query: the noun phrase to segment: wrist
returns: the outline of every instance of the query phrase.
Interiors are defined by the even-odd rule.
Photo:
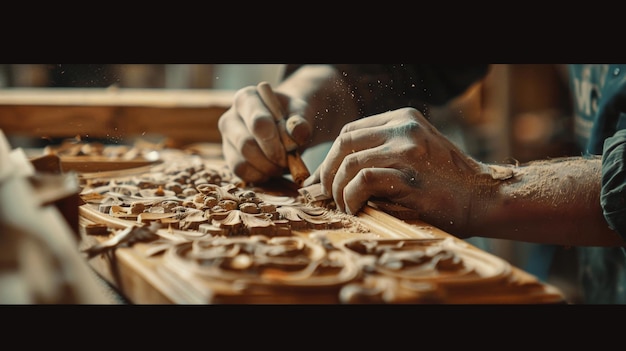
[[[480,236],[485,237],[492,237],[486,231],[499,221],[501,211],[508,206],[510,193],[510,184],[517,182],[519,176],[520,176],[518,167],[511,165],[499,165],[479,163],[480,172],[475,175],[472,184],[473,193],[471,197],[470,204],[466,224],[464,228],[464,237]]]

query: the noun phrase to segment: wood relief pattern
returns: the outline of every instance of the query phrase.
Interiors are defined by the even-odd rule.
[[[266,235],[271,236],[290,236],[292,230],[323,229],[337,229],[367,231],[366,227],[360,226],[356,218],[308,203],[299,196],[282,196],[269,194],[237,183],[225,169],[211,168],[202,163],[177,169],[175,164],[161,170],[156,166],[150,174],[124,178],[87,180],[81,195],[84,202],[97,205],[100,212],[115,218],[135,221],[141,224],[156,224],[163,228],[199,232],[203,234],[230,236]]]
[[[101,238],[98,243],[84,250],[88,257],[92,258],[120,247],[142,242],[144,257],[159,260],[158,273],[181,289],[194,292],[200,303],[495,303],[525,303],[558,302],[562,297],[559,293],[546,294],[545,287],[535,280],[520,281],[513,278],[510,266],[505,261],[464,245],[460,241],[433,235],[422,238],[386,239],[380,229],[373,230],[358,217],[336,212],[332,207],[313,203],[295,192],[276,193],[242,183],[225,168],[201,157],[185,154],[151,167],[148,172],[102,177],[83,177],[81,215],[95,223],[87,233]],[[108,231],[102,231],[102,225],[108,225]]]

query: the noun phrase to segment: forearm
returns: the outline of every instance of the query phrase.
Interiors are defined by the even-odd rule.
[[[360,117],[354,96],[350,94],[349,88],[337,70],[332,65],[304,65],[286,78],[275,90],[295,98],[305,100],[308,104],[308,108],[304,116],[313,127],[313,133],[312,140],[309,146],[313,146],[322,142],[334,140],[339,133],[344,124]]]
[[[589,158],[576,157],[535,162],[517,167],[510,166],[515,175],[508,179],[491,181],[483,189],[472,204],[472,218],[468,219],[466,233],[470,236],[479,236],[542,243],[577,246],[621,246],[626,244],[615,231],[610,229],[603,215],[600,203],[601,171],[601,159],[597,157]]]

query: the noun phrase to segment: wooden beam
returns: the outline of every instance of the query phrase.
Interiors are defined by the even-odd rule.
[[[144,136],[163,136],[176,146],[199,142],[221,142],[221,137],[216,125],[219,118],[231,105],[234,91],[226,90],[196,90],[92,88],[12,88],[0,90],[0,128],[8,135],[16,135],[37,138],[70,138],[75,136],[110,139],[114,143],[122,143],[126,140]]]

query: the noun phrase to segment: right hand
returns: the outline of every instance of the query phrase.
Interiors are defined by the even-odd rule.
[[[470,157],[445,137],[415,108],[401,108],[365,118],[346,124],[332,146],[323,162],[313,175],[305,181],[306,186],[320,181],[323,194],[334,199],[338,210],[355,215],[371,197],[384,198],[391,202],[417,211],[424,220],[443,229],[456,230],[465,226],[475,213],[482,213],[484,205],[483,198],[493,182],[488,167]]]
[[[275,120],[257,92],[256,86],[246,86],[235,93],[233,104],[219,119],[218,125],[222,138],[222,148],[225,161],[235,175],[247,182],[256,183],[263,183],[275,177],[282,177],[288,170],[286,151],[281,141]],[[303,117],[308,104],[302,100],[292,98],[275,90],[275,93],[288,117],[297,113]],[[312,134],[312,128],[308,123],[300,124],[292,134],[292,138],[301,146],[308,144]]]

